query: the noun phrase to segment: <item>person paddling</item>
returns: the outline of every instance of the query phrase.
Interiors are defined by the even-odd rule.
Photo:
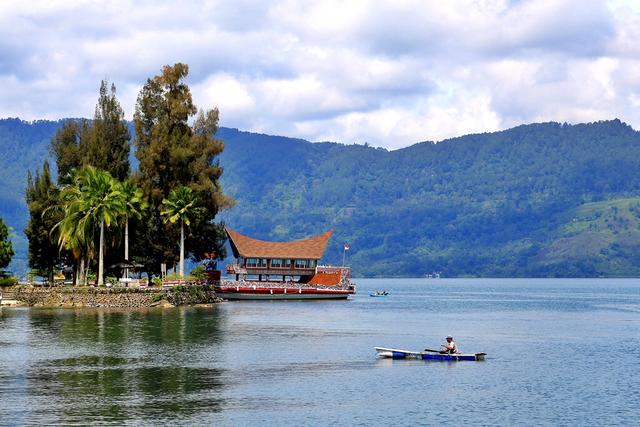
[[[457,345],[453,339],[453,337],[449,335],[446,338],[447,343],[441,345],[442,351],[441,349],[440,353],[447,354],[455,354],[459,353]]]

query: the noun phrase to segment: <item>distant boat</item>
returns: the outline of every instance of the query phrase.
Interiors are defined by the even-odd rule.
[[[425,273],[425,278],[427,278],[432,279],[430,278],[440,279],[441,277],[441,273],[439,272],[432,272],[434,273],[426,274]]]
[[[387,348],[375,347],[378,356],[383,357],[397,359],[417,359],[430,360],[453,361],[479,361],[484,360],[486,353],[472,353],[466,354],[462,353],[456,354],[445,354],[434,351],[425,351],[419,352]]]
[[[372,293],[369,294],[370,297],[383,297],[389,295],[389,293],[385,290],[377,290]]]

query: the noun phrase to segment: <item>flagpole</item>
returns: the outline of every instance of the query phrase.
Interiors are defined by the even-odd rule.
[[[343,260],[342,265],[343,269],[345,267],[346,251],[346,246],[343,246]]]

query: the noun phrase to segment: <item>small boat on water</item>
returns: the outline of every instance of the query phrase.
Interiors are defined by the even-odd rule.
[[[369,294],[370,297],[382,297],[387,296],[390,294],[385,290],[377,290]]]
[[[412,351],[379,347],[375,347],[378,356],[383,357],[397,359],[417,359],[430,360],[453,361],[460,361],[464,360],[471,361],[479,361],[484,360],[486,353],[468,353],[448,354],[435,351]]]

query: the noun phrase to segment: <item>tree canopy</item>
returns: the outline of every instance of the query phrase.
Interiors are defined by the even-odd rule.
[[[14,252],[11,241],[9,238],[9,230],[4,221],[0,216],[0,271],[8,266],[11,260],[15,253]]]
[[[170,196],[171,191],[181,187],[190,187],[198,201],[196,206],[203,212],[192,223],[186,238],[192,259],[201,259],[208,253],[223,254],[225,237],[222,227],[213,221],[219,211],[232,205],[231,199],[224,195],[219,180],[223,172],[217,159],[224,147],[223,143],[214,137],[218,129],[218,109],[199,112],[193,102],[190,90],[184,79],[189,75],[186,63],[163,67],[161,74],[147,80],[138,97],[134,116],[136,156],[140,166],[135,180],[143,191],[150,209],[150,216],[145,225],[147,239],[143,241],[136,252],[144,254],[143,262],[153,271],[159,271],[160,263],[175,260],[177,236],[176,230],[166,224],[161,218],[162,202]],[[193,125],[189,124],[189,118],[194,118]]]

